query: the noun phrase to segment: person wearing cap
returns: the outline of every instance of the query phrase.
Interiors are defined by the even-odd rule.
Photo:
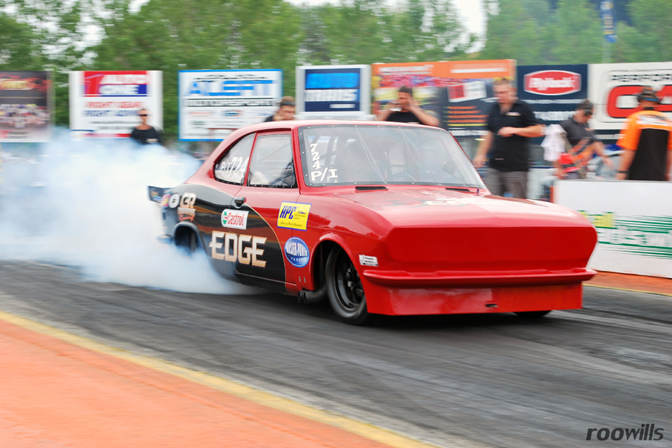
[[[564,178],[567,173],[583,170],[595,153],[604,160],[605,166],[613,167],[612,160],[605,154],[604,145],[598,140],[594,131],[588,127],[588,121],[593,116],[594,104],[589,100],[585,98],[577,107],[573,116],[559,124],[565,132],[566,138],[571,147],[566,153],[569,157],[565,156],[558,159],[556,164],[557,174],[559,178]]]
[[[617,145],[625,150],[621,158],[617,179],[663,181],[670,181],[670,169],[672,165],[672,123],[663,113],[656,111],[655,106],[661,101],[651,87],[644,87],[637,97],[641,109],[628,117]]]
[[[389,101],[384,109],[380,111],[377,117],[377,121],[384,121],[408,123],[416,123],[431,126],[439,126],[439,119],[423,110],[414,98],[412,88],[405,86],[399,88],[396,101]]]
[[[281,98],[278,109],[275,114],[271,115],[264,120],[264,122],[283,121],[294,120],[295,110],[295,105],[294,98],[290,96],[286,96]]]
[[[590,100],[586,99],[577,105],[575,112],[571,117],[557,125],[549,125],[546,130],[546,137],[541,145],[544,149],[544,159],[553,163],[555,170],[554,175],[542,179],[543,194],[542,199],[550,199],[550,190],[556,179],[581,179],[586,177],[586,166],[595,153],[602,158],[606,166],[613,169],[613,164],[610,158],[605,154],[603,144],[598,140],[594,131],[588,127],[588,121],[593,116],[594,105]]]

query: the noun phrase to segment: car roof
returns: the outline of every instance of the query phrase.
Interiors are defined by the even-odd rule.
[[[281,130],[288,130],[295,129],[299,127],[308,126],[351,125],[366,125],[389,126],[398,126],[417,127],[439,129],[439,128],[412,123],[406,123],[383,121],[359,120],[337,120],[313,119],[311,120],[294,120],[288,121],[266,122],[247,126],[238,130],[239,131],[244,129],[246,132],[276,129]]]

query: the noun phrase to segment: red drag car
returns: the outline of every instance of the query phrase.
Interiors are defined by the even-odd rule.
[[[555,309],[582,308],[582,282],[595,274],[585,267],[596,243],[596,230],[578,213],[554,204],[491,196],[466,155],[448,132],[425,126],[375,122],[300,121],[265,123],[234,131],[184,184],[153,195],[161,204],[166,233],[177,245],[192,250],[205,250],[219,274],[237,281],[298,296],[305,303],[327,298],[340,319],[352,324],[364,324],[372,314],[401,315],[510,312],[537,317]]]

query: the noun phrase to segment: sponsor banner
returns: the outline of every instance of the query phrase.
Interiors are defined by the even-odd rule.
[[[0,71],[0,142],[46,142],[50,140],[51,136],[50,126],[53,120],[52,83],[49,72],[43,71]]]
[[[282,70],[273,69],[269,70],[196,70],[182,71],[178,72],[179,130],[179,140],[184,141],[221,141],[234,130],[263,121],[277,110],[277,105],[282,95]]]
[[[514,60],[493,60],[491,61],[478,61],[378,64],[372,64],[372,84],[374,91],[373,113],[378,113],[388,101],[396,100],[398,88],[404,85],[414,88],[414,98],[426,112],[439,118],[441,127],[450,131],[456,137],[479,137],[487,132],[485,126],[488,114],[495,100],[492,89],[493,81],[500,78],[507,78],[513,80],[516,74]]]
[[[148,124],[160,130],[163,129],[162,71],[76,71],[70,73],[70,128],[83,134],[87,137],[110,138],[120,138],[129,137],[132,129],[140,123],[138,112],[141,108],[149,111]]]
[[[590,64],[589,69],[589,97],[595,104],[595,112],[590,123],[602,136],[605,143],[615,143],[627,117],[633,113],[639,110],[637,96],[644,86],[651,86],[663,101],[656,109],[667,114],[672,120],[672,62],[658,63],[600,64]]]
[[[345,65],[341,66],[305,66],[296,68],[297,113],[303,119],[368,119],[370,114],[370,101],[371,69],[369,65]]]
[[[580,212],[592,222],[598,233],[598,245],[589,262],[589,267],[597,270],[672,278],[672,201],[659,200],[647,201],[641,198],[672,198],[672,183],[665,182],[611,181],[565,180],[556,182],[554,190],[555,202]]]
[[[588,97],[588,65],[535,65],[533,66],[518,66],[517,71],[517,78],[518,96],[532,107],[539,122],[544,125],[557,124],[572,116],[578,104]]]

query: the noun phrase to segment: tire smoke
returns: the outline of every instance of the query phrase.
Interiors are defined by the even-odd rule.
[[[170,187],[180,184],[196,171],[201,162],[190,156],[155,145],[140,146],[130,140],[93,140],[73,141],[65,131],[57,133],[52,142],[44,145],[40,152],[27,157],[24,150],[11,154],[5,150],[1,174],[4,181],[0,185],[0,260],[28,260],[79,267],[87,280],[197,293],[229,294],[254,293],[254,289],[224,280],[212,269],[204,252],[189,256],[173,246],[158,241],[157,236],[163,234],[158,205],[148,200],[147,185]]]

